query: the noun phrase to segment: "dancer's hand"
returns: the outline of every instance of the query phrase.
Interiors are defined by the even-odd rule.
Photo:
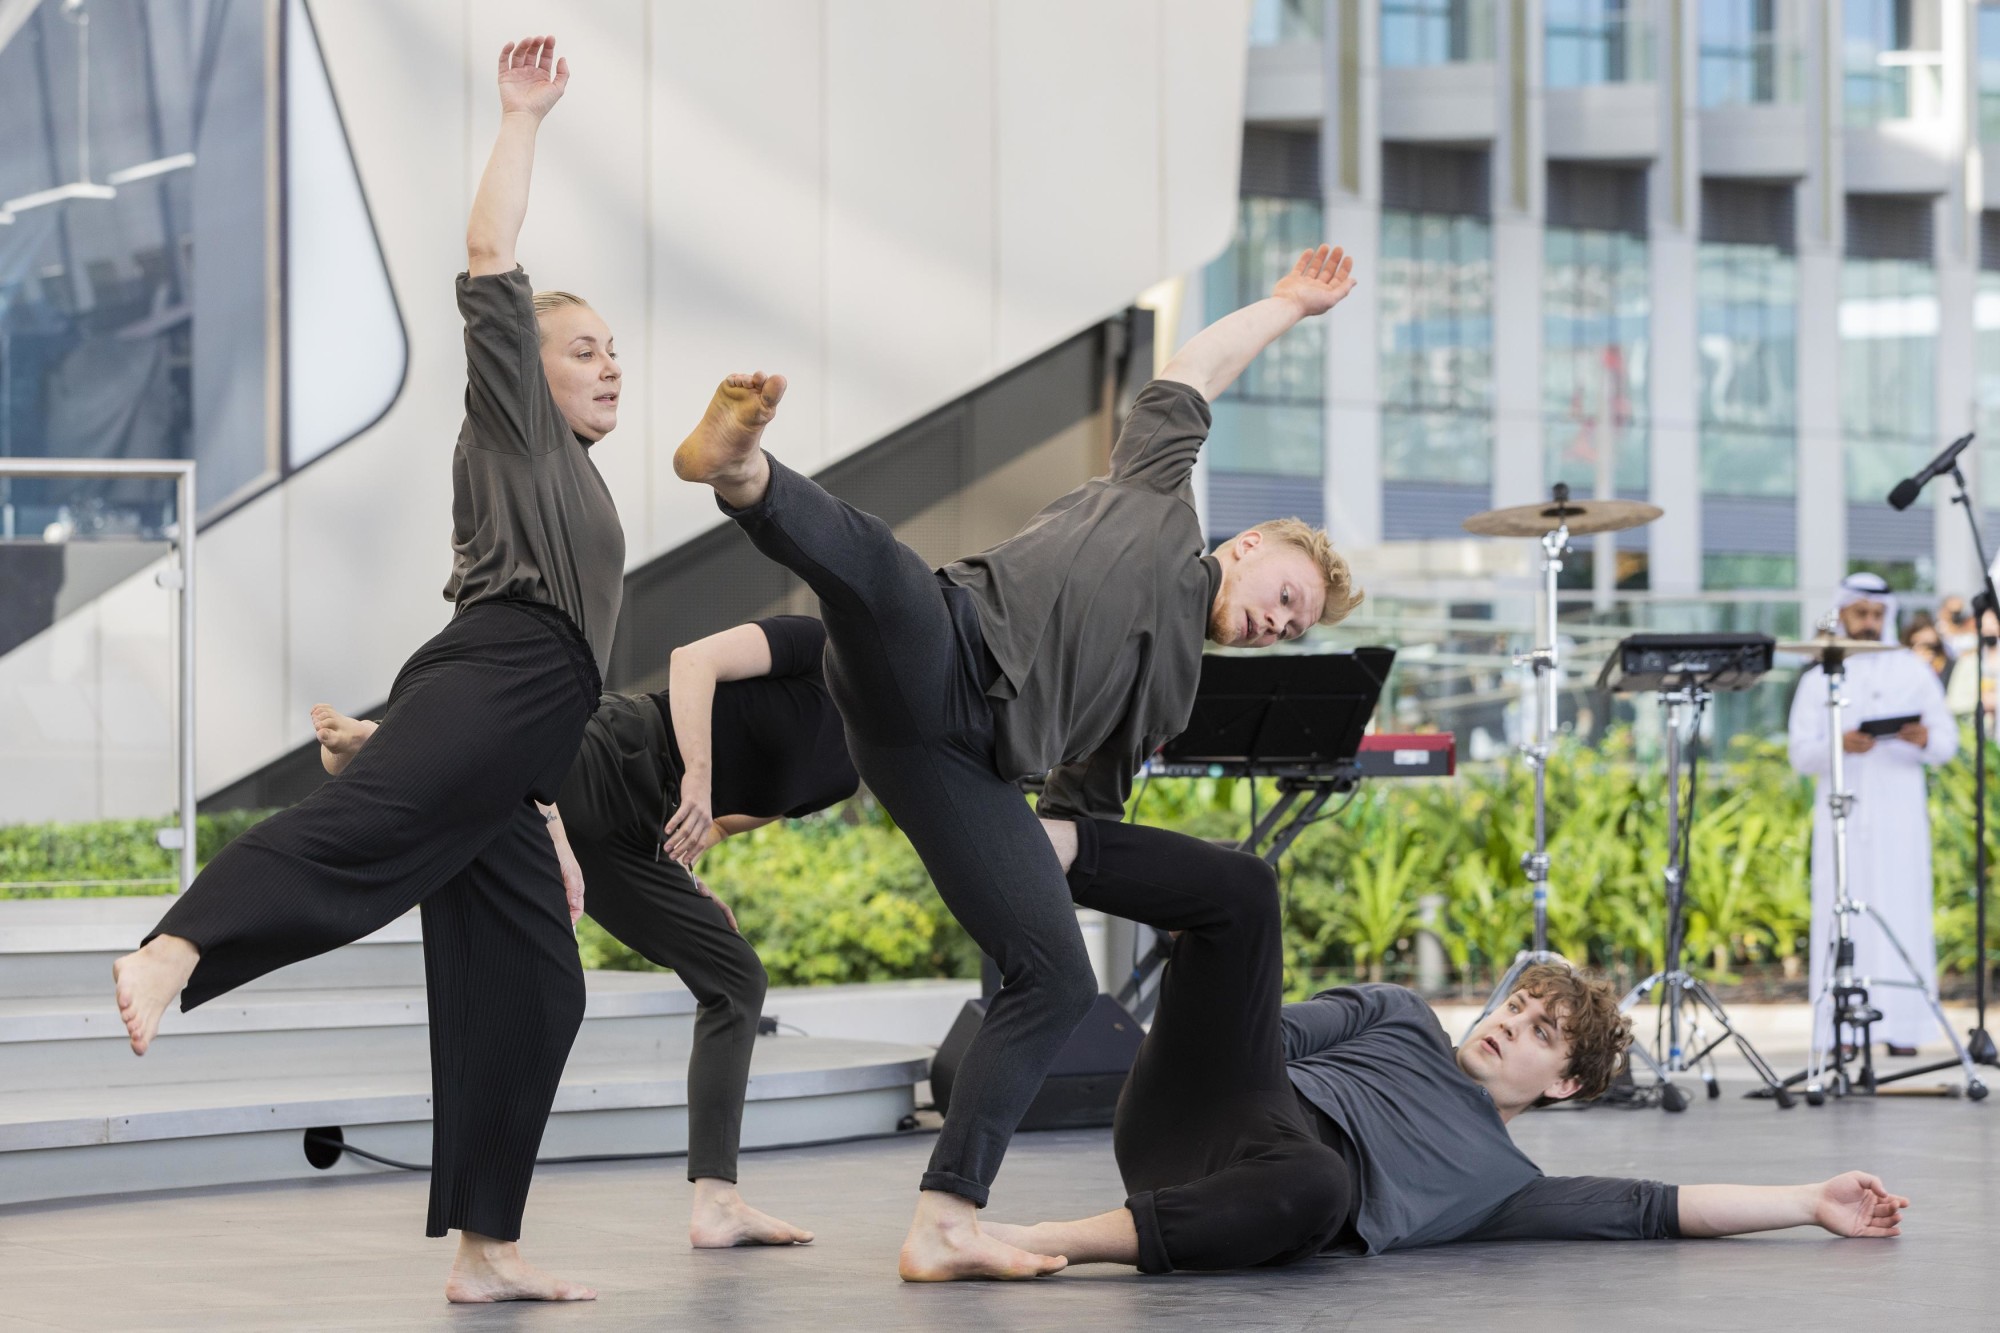
[[[576,924],[584,910],[585,895],[583,874],[568,841],[560,817],[549,820],[548,827],[558,862],[572,926]]]
[[[663,843],[667,856],[685,866],[691,867],[711,843],[704,842],[714,823],[711,792],[690,776],[683,777],[681,785],[681,804],[663,828]]]
[[[694,877],[695,886],[702,896],[709,898],[720,908],[731,930],[740,934],[740,928],[732,911],[725,902],[715,895],[711,889],[698,877]]]
[[[1846,1237],[1889,1237],[1898,1235],[1902,1210],[1910,1206],[1910,1200],[1889,1193],[1878,1177],[1862,1172],[1848,1172],[1824,1182],[1819,1186],[1813,1221],[1835,1235]]]
[[[498,88],[503,115],[525,113],[539,122],[560,99],[566,89],[569,77],[566,59],[555,59],[556,40],[553,36],[526,37],[503,47],[499,57]]]
[[[1303,316],[1310,317],[1325,313],[1347,296],[1354,289],[1353,262],[1341,248],[1322,245],[1316,249],[1303,252],[1293,269],[1276,283],[1272,292],[1273,297],[1294,302]]]

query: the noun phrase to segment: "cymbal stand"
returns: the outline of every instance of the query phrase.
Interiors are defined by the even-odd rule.
[[[1532,850],[1522,856],[1520,864],[1533,892],[1533,932],[1531,949],[1521,951],[1493,991],[1478,1018],[1491,1013],[1512,991],[1522,973],[1535,964],[1566,961],[1547,947],[1547,914],[1550,861],[1547,850],[1546,769],[1555,736],[1561,660],[1557,626],[1557,580],[1570,546],[1570,532],[1566,522],[1541,536],[1543,585],[1540,623],[1541,645],[1515,659],[1516,664],[1533,667],[1534,736],[1518,748],[1534,777],[1534,842]],[[1555,496],[1558,506],[1568,501],[1567,487],[1558,483]]]
[[[1697,1071],[1710,1100],[1720,1096],[1711,1054],[1725,1042],[1732,1041],[1783,1109],[1795,1103],[1767,1062],[1743,1034],[1733,1027],[1723,1006],[1705,984],[1685,970],[1685,898],[1687,883],[1687,854],[1691,839],[1694,784],[1690,778],[1685,810],[1682,799],[1682,709],[1693,709],[1685,728],[1690,742],[1698,737],[1701,716],[1713,693],[1698,683],[1659,692],[1667,747],[1667,861],[1663,874],[1669,916],[1663,969],[1642,980],[1621,1000],[1621,1011],[1630,1013],[1659,986],[1659,1013],[1652,1052],[1635,1041],[1631,1051],[1653,1074],[1661,1108],[1669,1112],[1683,1112],[1691,1100],[1685,1088],[1674,1081],[1677,1074]],[[1704,1013],[1720,1032],[1710,1041],[1702,1027]]]

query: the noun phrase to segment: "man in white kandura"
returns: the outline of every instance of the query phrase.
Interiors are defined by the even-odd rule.
[[[1842,718],[1845,786],[1856,799],[1848,818],[1849,895],[1879,912],[1929,983],[1935,980],[1931,839],[1926,802],[1925,768],[1951,761],[1958,749],[1958,731],[1936,676],[1907,648],[1849,656]],[[1792,705],[1788,729],[1790,761],[1796,770],[1815,779],[1810,966],[1811,995],[1818,997],[1830,966],[1834,881],[1831,816],[1827,805],[1829,766],[1826,676],[1816,665],[1802,676]],[[1893,1056],[1912,1056],[1927,1034],[1935,1039],[1935,1019],[1920,991],[1898,985],[1869,988],[1869,1003],[1884,1015],[1872,1031]],[[1886,582],[1872,573],[1855,573],[1840,584],[1835,604],[1843,636],[1894,641],[1896,607]],[[1903,979],[1908,972],[1873,918],[1860,914],[1851,919],[1857,975]],[[1892,735],[1877,737],[1862,729],[1864,722],[1916,716]],[[1830,1006],[1820,1006],[1814,1042],[1823,1050],[1832,1044]]]

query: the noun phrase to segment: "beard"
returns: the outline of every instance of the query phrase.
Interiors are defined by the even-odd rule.
[[[1228,644],[1234,641],[1233,626],[1240,622],[1241,618],[1232,607],[1226,604],[1212,604],[1208,620],[1207,638],[1221,644]]]

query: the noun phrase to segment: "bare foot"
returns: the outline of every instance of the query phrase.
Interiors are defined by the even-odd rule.
[[[310,714],[316,735],[321,745],[323,768],[331,775],[339,775],[374,733],[379,724],[373,721],[350,718],[326,704],[316,704]]]
[[[937,1191],[921,1192],[918,1209],[899,1256],[899,1273],[904,1280],[914,1282],[977,1279],[1009,1279],[1030,1278],[1058,1272],[1067,1265],[1064,1257],[1030,1253],[981,1230],[975,1209],[969,1201]]]
[[[135,1055],[144,1055],[155,1037],[162,1014],[185,985],[199,959],[199,951],[191,942],[176,936],[159,935],[138,950],[113,961],[115,997]]]
[[[738,509],[760,500],[768,482],[768,466],[758,445],[764,428],[771,422],[787,385],[783,376],[759,373],[729,375],[716,390],[702,420],[675,451],[673,469],[682,480],[712,485],[725,502]]]
[[[1061,1256],[1061,1250],[1050,1240],[1042,1237],[1038,1226],[981,1221],[980,1228],[982,1234],[1002,1243],[1031,1254]]]
[[[770,1216],[747,1204],[731,1183],[717,1179],[704,1178],[696,1182],[696,1195],[690,1227],[690,1241],[694,1248],[725,1248],[748,1245],[792,1245],[810,1243],[814,1237],[812,1233]]]
[[[593,1289],[541,1273],[520,1256],[517,1243],[499,1241],[472,1233],[461,1232],[460,1244],[445,1290],[449,1303],[485,1303],[520,1300],[561,1301],[596,1300],[597,1294]]]

